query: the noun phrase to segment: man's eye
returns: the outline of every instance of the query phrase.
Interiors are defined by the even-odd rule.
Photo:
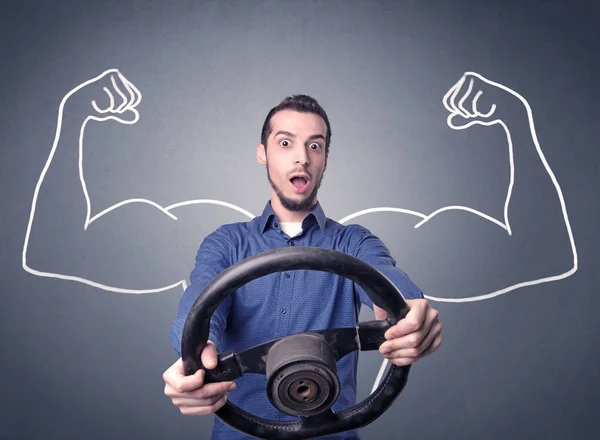
[[[316,143],[312,143],[310,146],[311,149],[316,150],[321,148],[320,144]]]
[[[283,139],[285,140],[280,141],[280,145],[285,146],[283,147],[288,147],[290,144],[289,140]]]

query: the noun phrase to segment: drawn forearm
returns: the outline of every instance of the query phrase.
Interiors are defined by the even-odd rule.
[[[528,103],[524,101],[524,116],[518,120],[507,123],[501,123],[506,133],[510,152],[509,156],[511,173],[511,177],[506,199],[504,214],[508,233],[512,235],[521,229],[527,230],[529,234],[518,234],[521,240],[530,240],[532,244],[550,239],[557,243],[556,252],[571,254],[574,259],[573,263],[576,267],[576,252],[573,237],[563,194],[560,186],[543,151],[537,136],[533,115]],[[531,227],[532,223],[539,226],[545,227]],[[549,228],[553,233],[548,234]]]
[[[51,226],[55,233],[60,233],[67,241],[71,231],[70,226],[75,226],[80,229],[84,229],[86,217],[86,203],[81,181],[79,167],[81,160],[78,143],[81,124],[73,125],[73,118],[68,114],[63,118],[63,109],[61,104],[57,125],[57,129],[53,145],[35,187],[29,221],[24,253],[26,252],[31,240],[39,239]],[[57,226],[60,230],[56,230]]]

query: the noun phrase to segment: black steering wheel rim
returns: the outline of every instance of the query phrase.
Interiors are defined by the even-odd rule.
[[[313,270],[333,273],[352,280],[362,287],[374,304],[387,311],[387,318],[381,321],[385,329],[395,324],[407,314],[408,307],[397,287],[381,272],[364,262],[347,254],[329,249],[313,247],[290,247],[263,252],[247,258],[229,267],[209,283],[198,297],[190,310],[183,329],[181,350],[185,375],[191,375],[203,367],[199,357],[207,342],[211,317],[222,301],[240,287],[255,279],[277,272],[293,270]],[[384,413],[400,393],[407,382],[410,365],[399,367],[392,365],[379,386],[372,394],[361,402],[336,414],[330,413],[320,417],[283,422],[264,419],[251,414],[228,402],[215,413],[219,418],[234,428],[255,437],[269,439],[303,439],[346,431],[367,425]]]

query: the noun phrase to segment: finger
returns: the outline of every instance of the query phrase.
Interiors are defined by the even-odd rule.
[[[123,82],[132,90],[134,95],[135,95],[135,100],[130,104],[130,108],[134,108],[138,106],[142,99],[142,95],[141,93],[133,83],[126,78],[126,77],[119,73],[120,76]]]
[[[220,395],[211,396],[207,398],[203,399],[196,399],[185,397],[176,397],[171,400],[173,404],[178,407],[201,407],[210,406],[217,402],[218,400],[222,398],[224,394],[218,394]]]
[[[103,89],[108,96],[109,98],[109,106],[107,109],[107,111],[113,111],[115,103],[114,97],[110,90],[106,87],[103,87]]]
[[[441,336],[441,332],[438,332],[433,340],[429,346],[424,350],[417,356],[416,356],[411,353],[398,353],[400,352],[392,353],[386,357],[391,363],[398,366],[411,364],[425,357],[430,355],[436,351],[441,345],[442,338]]]
[[[128,107],[135,102],[136,96],[133,90],[125,76],[120,72],[116,72],[122,84],[129,94],[129,100]]]
[[[164,392],[167,396],[172,397],[178,396],[195,391],[202,388],[204,384],[204,371],[200,369],[201,373],[197,375],[188,376],[171,378],[166,381],[165,386]]]
[[[203,365],[208,369],[214,369],[217,365],[217,354],[215,344],[210,341],[208,341],[201,354],[201,360]]]
[[[486,114],[482,113],[477,110],[477,103],[480,97],[483,93],[482,91],[479,91],[476,95],[473,101],[472,106],[473,112],[474,112],[476,116],[480,116],[481,117],[486,118],[490,117],[495,111],[497,105],[493,104],[492,105],[490,109]]]
[[[427,347],[425,350],[423,350],[419,357],[419,359],[421,359],[432,354],[433,353],[440,347],[442,338],[441,333],[437,333],[431,342]]]
[[[441,346],[442,342],[442,338],[441,331],[437,333],[437,334],[427,349],[423,351],[421,357],[424,357],[429,355],[435,352]]]
[[[409,357],[400,357],[396,358],[391,358],[387,360],[392,364],[396,366],[403,366],[410,365],[414,363],[418,360],[417,358]]]
[[[487,126],[492,125],[492,123],[477,119],[472,119],[466,118],[456,113],[454,114],[450,114],[447,119],[447,125],[451,128],[455,130],[465,130],[475,125],[480,125]],[[457,118],[458,116],[458,120],[454,120]]]
[[[126,110],[131,110],[135,108],[134,104],[137,99],[137,95],[135,93],[128,80],[119,72],[118,71],[119,80],[120,78],[121,82],[129,95],[128,102],[127,106],[124,108],[124,112]]]
[[[455,93],[451,96],[450,100],[450,104],[456,109],[456,113],[466,118],[470,118],[470,113],[464,109],[461,105],[461,101],[467,93],[468,89],[467,85],[467,90],[463,90],[467,79],[466,75],[463,76],[463,80],[460,85],[455,91]]]
[[[95,100],[92,100],[92,105],[97,112],[102,114],[106,113],[111,112],[114,106],[114,98],[112,94],[108,88],[104,87],[103,88],[104,92],[108,95],[109,101],[109,106],[105,109],[100,109]]]
[[[393,334],[380,347],[379,349],[382,354],[385,354],[395,350],[406,348],[410,349],[419,347],[436,326],[442,326],[439,322],[439,313],[434,308],[427,307],[424,321],[418,330],[417,330],[405,335],[396,335],[397,330],[395,327],[399,326],[400,323],[386,331],[386,339],[389,333]]]
[[[426,317],[426,311],[429,307],[426,300],[416,300],[411,302],[410,309],[406,316],[385,332],[384,337],[388,340],[401,337],[418,331],[424,324]]]
[[[443,104],[447,110],[451,113],[455,113],[456,111],[450,104],[450,99],[453,94],[454,94],[456,89],[459,88],[460,90],[460,85],[462,84],[463,78],[453,85],[444,96],[442,100]]]
[[[162,375],[165,382],[165,394],[169,395],[174,394],[180,394],[196,390],[204,385],[204,370],[200,369],[193,375],[185,376],[182,368],[177,362]],[[172,394],[167,394],[168,392]]]
[[[387,341],[380,345],[379,350],[383,355],[387,357],[391,353],[400,350],[412,350],[419,346],[421,341],[425,338],[426,334],[426,330],[422,329],[405,336],[397,338]]]
[[[111,82],[113,86],[114,89],[121,98],[122,102],[121,103],[114,111],[118,113],[121,113],[128,103],[128,100],[124,93],[122,92],[118,86],[116,81],[114,75],[111,75]]]
[[[477,102],[483,93],[480,89],[476,94],[472,102],[472,109],[473,113],[477,116],[481,116],[477,109]]]
[[[105,113],[109,111],[107,110],[103,110],[98,107],[95,100],[92,100],[91,104],[95,111],[99,113]]]
[[[451,108],[452,108],[454,113],[460,114],[462,116],[466,118],[470,116],[466,113],[463,113],[463,112],[458,106],[456,102],[457,97],[462,89],[463,85],[466,80],[466,76],[463,76],[455,88],[454,92],[450,95],[449,100],[449,104]]]
[[[472,78],[469,80],[469,84],[467,90],[464,95],[460,100],[458,104],[458,106],[462,111],[465,114],[472,117],[476,115],[475,114],[471,114],[463,105],[464,103],[471,93],[473,88],[474,81]]]
[[[417,359],[423,355],[430,347],[435,339],[441,332],[441,324],[436,321],[431,327],[429,332],[420,338],[419,344],[415,344],[411,341],[402,343],[399,341],[397,345],[385,352],[384,356],[388,359],[409,358],[413,358]]]
[[[228,381],[226,382],[220,382],[210,383],[206,384],[199,389],[193,391],[185,394],[180,397],[183,397],[197,399],[197,400],[210,398],[216,395],[221,395],[227,393],[236,389],[236,382]]]
[[[402,366],[409,365],[431,354],[437,350],[441,344],[441,337],[439,334],[434,340],[427,350],[426,350],[420,355],[416,357],[408,356],[401,356],[392,358],[388,358],[389,362],[397,366]]]
[[[215,412],[225,405],[227,401],[227,395],[223,395],[222,397],[213,404],[209,406],[199,407],[181,407],[180,412],[185,415],[206,415],[211,414]]]

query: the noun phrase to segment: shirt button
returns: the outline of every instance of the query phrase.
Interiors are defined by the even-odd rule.
[[[290,244],[290,246],[295,246],[295,242],[293,241],[291,241]]]
[[[286,314],[286,309],[284,308],[282,308],[281,311],[282,314]]]
[[[277,225],[279,224],[275,223],[272,225],[276,228],[279,226]]]
[[[290,273],[285,273],[285,277],[288,278],[290,278],[291,274],[290,276]]]

